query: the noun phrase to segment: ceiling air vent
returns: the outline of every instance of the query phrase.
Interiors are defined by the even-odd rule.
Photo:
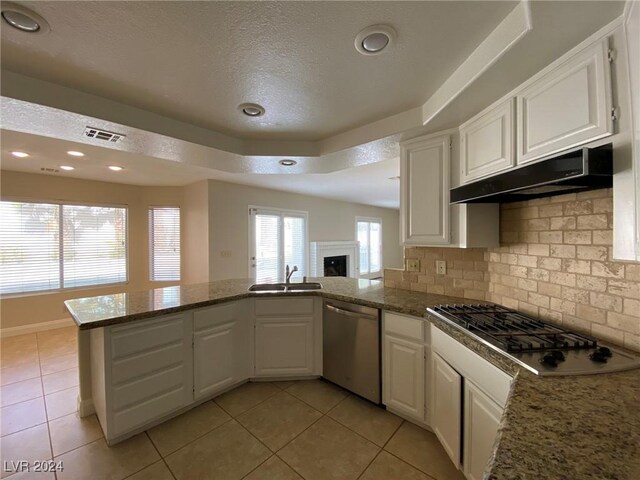
[[[41,167],[41,171],[49,173],[59,173],[59,170],[57,169],[45,167]]]
[[[86,127],[84,132],[84,136],[105,141],[112,143],[117,143],[126,136],[125,135],[107,131],[91,127]]]

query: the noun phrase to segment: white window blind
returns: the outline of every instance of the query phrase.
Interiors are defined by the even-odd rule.
[[[63,219],[63,240],[64,250],[63,269],[64,287],[75,287],[126,282],[127,278],[126,209],[120,208],[89,206],[62,205]]]
[[[149,236],[150,278],[153,281],[170,281],[180,280],[180,257],[181,253],[180,242],[180,209],[172,207],[158,207],[149,209]]]
[[[293,212],[252,208],[250,212],[251,216],[251,228],[253,240],[251,259],[252,276],[259,283],[265,283],[280,282],[285,280],[285,269],[286,265],[299,267],[295,276],[303,276],[307,274],[307,212]]]
[[[359,257],[360,265],[360,274],[365,275],[372,276],[381,272],[382,268],[382,228],[380,219],[370,219],[358,218],[356,221],[356,236],[360,246],[360,253]]]
[[[59,205],[2,201],[0,209],[0,219],[1,223],[0,234],[0,293],[13,293],[48,290],[60,288],[60,255],[59,240],[60,228]]]
[[[0,255],[0,294],[19,293],[127,282],[127,210],[122,208],[2,201],[1,206]]]

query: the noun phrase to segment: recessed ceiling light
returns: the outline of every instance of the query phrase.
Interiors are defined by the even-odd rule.
[[[20,151],[12,151],[11,154],[16,157],[21,158],[25,158],[30,156],[28,153]]]
[[[239,109],[246,115],[252,117],[257,117],[263,115],[265,112],[265,108],[260,105],[252,103],[244,103],[239,105]]]
[[[75,169],[73,166],[72,166],[63,165],[59,167],[60,169],[68,171],[71,171]]]
[[[2,2],[2,8],[1,15],[5,22],[14,28],[23,32],[30,33],[36,33],[41,34],[49,31],[49,26],[45,19],[34,12],[22,6],[8,2]]]
[[[396,32],[392,27],[385,25],[375,25],[366,28],[359,32],[355,39],[355,47],[361,54],[368,55],[375,55],[380,53],[388,47],[396,38]]]
[[[279,161],[279,163],[280,165],[290,167],[288,166],[293,166],[297,164],[297,161],[290,159],[283,159]]]
[[[122,171],[124,168],[120,166],[111,165],[107,167],[113,171]]]
[[[73,151],[67,151],[66,153],[71,156],[77,157],[81,157],[85,156],[85,154],[79,151],[75,151],[71,150]]]

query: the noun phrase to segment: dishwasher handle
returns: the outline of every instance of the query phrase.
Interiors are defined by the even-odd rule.
[[[339,314],[351,317],[360,318],[368,318],[373,320],[377,320],[377,316],[364,313],[355,312],[337,307],[333,305],[329,304],[325,304],[325,307],[329,310]]]

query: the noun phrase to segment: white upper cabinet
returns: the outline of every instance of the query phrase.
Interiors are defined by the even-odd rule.
[[[460,168],[461,182],[466,183],[511,168],[515,165],[515,98],[511,98],[485,110],[460,126]]]
[[[450,135],[439,135],[414,139],[401,144],[401,233],[403,245],[444,245],[449,244],[450,233],[449,220],[450,216],[449,199],[450,157]]]
[[[610,135],[613,131],[610,68],[608,58],[608,43],[606,39],[587,48],[569,59],[517,93],[518,152],[517,163],[524,164],[550,154]]]

